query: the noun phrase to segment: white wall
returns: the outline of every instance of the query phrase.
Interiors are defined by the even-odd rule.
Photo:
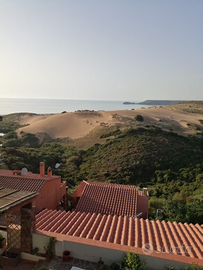
[[[76,258],[94,262],[97,262],[101,257],[105,264],[110,265],[114,262],[121,263],[123,259],[124,255],[124,251],[110,249],[79,243],[63,241],[57,241],[55,245],[55,255],[62,257],[63,251],[67,250],[70,251],[70,256]],[[148,256],[140,255],[141,260],[144,260],[146,257],[146,268],[153,270],[164,270],[166,266],[171,266],[176,267],[180,269],[190,265],[184,263],[163,259]],[[33,234],[33,248],[38,247],[39,249],[39,253],[45,253],[44,247],[49,240],[48,236]]]
[[[109,265],[114,262],[121,262],[123,258],[123,252],[116,250],[108,249],[100,247],[77,243],[71,242],[64,242],[64,250],[66,250],[70,251],[72,257],[79,258],[85,260],[96,262],[100,260],[100,256],[105,263],[105,264]]]
[[[64,242],[64,248],[69,251],[70,251],[71,255],[70,256],[81,259],[97,262],[100,258],[101,257],[105,264],[110,265],[114,262],[121,263],[123,259],[125,253],[123,251],[104,248],[100,247],[77,243],[71,242]],[[173,266],[178,268],[179,269],[184,269],[185,266],[190,266],[186,264],[179,262],[163,259],[153,257],[149,256],[140,255],[141,260],[146,260],[146,268],[150,269],[151,270],[164,270],[166,266]]]
[[[45,253],[44,245],[45,247],[47,243],[48,243],[49,239],[49,237],[44,235],[37,234],[34,234],[32,235],[33,239],[33,249],[37,247],[38,248],[38,252],[41,253]]]

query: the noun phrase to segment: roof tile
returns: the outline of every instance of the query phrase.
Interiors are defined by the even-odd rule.
[[[135,217],[137,209],[137,189],[133,186],[106,183],[92,182],[83,181],[79,186],[75,192],[73,193],[72,197],[80,196],[80,199],[75,210],[76,212],[97,213],[105,214],[120,215],[125,216],[125,215],[129,216],[131,215]]]
[[[52,176],[50,177],[46,175],[42,177],[38,174],[34,174],[30,172],[28,172],[26,176],[20,175],[13,175],[12,171],[10,170],[0,170],[0,186],[1,186],[5,188],[14,189],[25,191],[34,192],[39,192],[46,182],[51,180],[59,178],[59,176]]]
[[[153,246],[154,250],[151,256],[166,258],[178,261],[185,261],[189,262],[190,260],[199,259],[202,264],[203,260],[203,235],[202,226],[183,223],[170,222],[160,221],[153,221],[129,217],[96,214],[75,212],[65,212],[49,210],[45,210],[36,216],[36,229],[40,231],[41,227],[44,233],[58,235],[56,234],[64,235],[64,239],[71,235],[72,239],[79,239],[79,242],[84,242],[92,245],[96,242],[98,246],[109,246],[109,248],[113,248],[117,247],[121,250],[128,250],[131,248],[141,251],[144,244],[149,243]],[[62,222],[60,226],[55,226],[57,222],[60,224],[60,220]],[[52,227],[47,224],[55,224]]]

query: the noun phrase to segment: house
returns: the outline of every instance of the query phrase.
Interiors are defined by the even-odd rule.
[[[36,216],[36,230],[33,235],[33,244],[42,249],[47,238],[52,236],[57,238],[56,249],[56,255],[61,256],[63,250],[69,250],[72,257],[94,261],[98,260],[100,257],[109,265],[113,262],[121,262],[123,258],[123,253],[128,251],[140,254],[141,259],[146,259],[146,264],[149,269],[159,270],[164,269],[169,266],[174,267],[183,268],[194,263],[203,266],[203,225],[181,223],[160,221],[151,221],[147,219],[142,219],[125,216],[120,216],[108,214],[104,214],[73,212],[68,212],[56,211],[45,209]]]
[[[147,190],[145,188],[143,191],[137,190],[135,186],[106,183],[94,182],[83,181],[72,195],[73,201],[73,206],[76,212],[86,213],[107,214],[115,215],[120,216],[131,216],[135,217],[137,216],[141,217],[145,219],[148,217],[148,205],[149,195]]]
[[[25,222],[21,223],[21,249],[31,253],[31,248],[38,247],[40,253],[44,253],[44,248],[50,237],[54,237],[58,240],[55,245],[55,255],[62,256],[64,250],[70,251],[71,257],[97,262],[101,256],[105,263],[109,265],[114,262],[122,262],[124,252],[131,252],[139,254],[141,259],[146,259],[146,266],[152,270],[161,270],[167,267],[174,267],[183,268],[192,264],[203,266],[203,225],[182,223],[159,221],[151,221],[146,218],[148,207],[147,209],[149,195],[146,189],[141,191],[132,186],[116,185],[104,183],[95,183],[83,181],[72,195],[76,207],[74,212],[69,212],[53,209],[44,209],[34,217],[33,208],[31,202],[20,209],[21,215]],[[34,202],[38,196],[35,189],[31,189],[22,195]],[[44,164],[41,164],[40,174],[37,179],[43,177],[47,178],[51,177],[49,169],[47,177],[44,174]],[[13,175],[23,178],[19,171],[13,171]],[[3,188],[6,192],[10,192],[9,188]],[[38,189],[39,194],[44,187]],[[28,177],[29,173],[24,176]],[[140,212],[144,218],[141,217]]]
[[[2,227],[6,225],[7,231],[7,247],[11,246],[25,252],[31,253],[33,247],[32,242],[32,234],[35,229],[35,213],[42,211],[42,209],[46,208],[54,210],[60,208],[61,199],[66,207],[66,182],[61,182],[61,176],[53,176],[50,167],[47,171],[47,175],[45,175],[45,165],[42,161],[40,164],[40,174],[35,174],[28,172],[24,167],[21,171],[17,170],[0,170],[0,223]]]
[[[16,170],[0,170],[0,187],[7,189],[17,190],[31,192],[37,192],[38,196],[33,200],[33,207],[35,205],[36,213],[40,212],[43,208],[52,209],[59,209],[60,205],[60,201],[62,200],[66,206],[66,181],[61,182],[61,176],[53,176],[52,173],[51,168],[49,168],[45,176],[45,165],[42,161],[40,164],[40,174],[36,174],[29,172],[25,169],[20,171]]]

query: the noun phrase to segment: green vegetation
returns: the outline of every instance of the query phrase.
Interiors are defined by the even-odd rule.
[[[142,115],[136,115],[134,119],[141,122],[142,121],[144,121],[144,119]]]
[[[57,241],[55,237],[51,237],[50,236],[49,241],[46,245],[45,247],[44,245],[44,247],[46,254],[46,255],[53,256],[55,251],[55,244]]]
[[[12,122],[2,122],[4,121],[0,122],[0,133],[7,133],[15,130],[20,127],[20,125],[16,123]]]
[[[4,138],[3,136],[2,140],[4,147],[4,148],[9,147],[18,147],[23,146],[34,147],[38,147],[39,145],[39,139],[33,134],[28,133],[24,134],[21,138],[18,138],[16,132],[12,131],[11,131],[4,135]]]
[[[143,270],[145,266],[145,261],[143,262],[141,262],[139,255],[140,254],[136,254],[131,252],[126,252],[128,253],[124,255],[124,258],[122,264],[122,268],[124,268],[126,270]]]
[[[50,268],[46,266],[43,266],[37,269],[38,270],[49,270]]]
[[[37,254],[39,250],[39,249],[40,248],[36,247],[32,249],[32,253],[33,255],[37,255]]]
[[[117,134],[120,134],[122,132],[118,129],[115,130],[110,132],[109,132],[105,134],[103,134],[99,137],[102,138],[107,138],[111,136],[113,136]]]
[[[177,104],[170,105],[176,108],[178,110],[183,111],[188,113],[203,114],[203,101],[187,101],[183,102],[180,102]]]
[[[203,124],[203,120],[201,119],[197,120],[201,123],[199,124]]]
[[[181,110],[185,112],[191,113],[202,114],[203,114],[203,111],[201,109],[197,109],[191,108],[193,109],[187,108],[182,108]]]
[[[18,121],[22,116],[27,115],[29,115],[26,113],[18,113],[14,114],[10,114],[3,117],[3,121],[0,121],[0,133],[4,133],[13,132],[17,130],[17,129],[21,127],[25,126],[27,125],[20,125],[18,122]],[[33,114],[28,114],[31,115]]]
[[[192,265],[188,267],[185,267],[184,270],[203,270],[203,266],[199,266],[195,264]]]
[[[198,105],[203,106],[203,101],[184,101],[177,104],[185,104],[194,105]]]
[[[167,221],[167,220],[185,223],[185,222],[189,224],[190,223],[197,224],[195,223],[203,224],[203,200],[194,200],[190,198],[188,201],[187,197],[184,202],[177,199],[170,199],[166,200],[163,209],[163,215],[162,219]]]
[[[38,115],[34,113],[13,113],[11,114],[10,114],[3,116],[3,122],[6,123],[4,122],[11,123],[16,123],[21,119],[23,118],[21,117],[28,116]]]
[[[50,165],[54,174],[62,176],[62,180],[66,182],[70,189],[74,190],[79,183],[83,180],[107,182],[134,185],[141,188],[147,187],[150,195],[149,206],[149,219],[163,219],[173,221],[203,224],[203,138],[199,138],[192,136],[184,137],[171,132],[167,132],[163,131],[159,128],[149,126],[145,128],[130,129],[122,131],[118,129],[110,130],[101,137],[106,138],[112,136],[103,144],[96,144],[85,151],[68,146],[64,146],[55,142],[41,144],[37,138],[32,134],[23,134],[19,139],[14,131],[8,132],[1,140],[3,145],[0,149],[2,162],[0,168],[17,169],[21,169],[26,166],[29,171],[39,174],[39,162],[44,161],[47,169]],[[162,209],[163,213],[162,217],[156,217],[156,209]],[[62,164],[59,168],[55,168],[56,163]]]

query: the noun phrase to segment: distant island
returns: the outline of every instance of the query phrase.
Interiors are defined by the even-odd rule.
[[[137,104],[134,102],[123,102],[124,105]]]
[[[145,101],[137,103],[138,104],[147,105],[151,105],[155,106],[153,105],[160,105],[158,106],[163,105],[165,106],[166,105],[176,104],[184,101],[182,100],[145,100]]]

